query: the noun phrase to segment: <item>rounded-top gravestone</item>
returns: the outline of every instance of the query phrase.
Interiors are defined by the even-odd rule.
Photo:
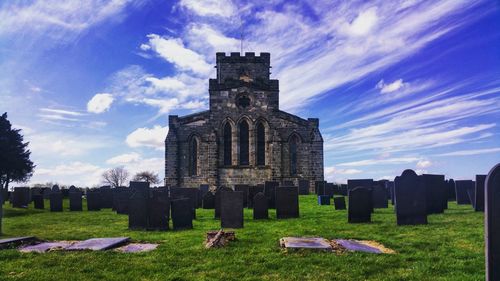
[[[486,179],[485,192],[485,229],[486,277],[486,281],[493,281],[500,280],[500,162],[490,171]]]

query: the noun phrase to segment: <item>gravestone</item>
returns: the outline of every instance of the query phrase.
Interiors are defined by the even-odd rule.
[[[374,183],[373,179],[349,179],[348,182],[347,186],[348,192],[352,189],[358,187],[364,187],[368,189],[371,192],[374,185]],[[370,199],[370,206],[371,212],[374,212],[373,203],[372,199],[371,201]]]
[[[376,208],[388,208],[388,202],[387,191],[385,187],[380,185],[381,184],[377,184],[373,186],[372,191],[372,197],[373,207]]]
[[[484,212],[484,208],[485,188],[485,182],[487,175],[476,175],[475,188],[475,202],[474,207],[475,211],[480,212]]]
[[[395,202],[394,197],[394,182],[392,181],[387,181],[386,184],[386,188],[388,191],[390,195],[391,204],[394,205]]]
[[[129,199],[128,207],[128,211],[129,229],[138,229],[143,230],[147,229],[148,225],[148,210],[149,188],[138,188],[131,191],[132,193]]]
[[[345,197],[341,196],[343,197],[333,197],[333,199],[335,210],[345,210],[346,208]]]
[[[79,191],[74,185],[71,185],[68,190],[69,193]]]
[[[82,192],[80,191],[75,191],[77,190],[69,192],[69,199],[70,207],[70,211],[82,211]]]
[[[263,193],[264,193],[264,185],[260,184],[256,185],[258,186],[250,186],[249,189],[247,207],[249,208],[253,208],[253,200],[256,194],[260,192]]]
[[[221,191],[221,207],[220,214],[221,224],[221,228],[243,228],[243,192],[239,192],[235,191],[233,192]]]
[[[472,185],[468,186],[467,190],[467,194],[473,208],[475,209],[475,183],[473,180]]]
[[[95,189],[91,190],[87,190],[86,194],[87,206],[87,210],[90,211],[100,211],[101,207],[101,195],[100,191],[99,191]]]
[[[326,195],[332,197],[334,196],[334,185],[335,184],[331,183],[326,182],[325,184],[324,195]]]
[[[330,196],[324,195],[319,195],[318,198],[318,205],[330,205]]]
[[[151,197],[148,202],[148,230],[160,230],[164,231],[168,230],[169,226],[170,210],[170,204],[169,195],[167,190],[156,190],[151,192],[152,193]]]
[[[121,187],[117,188],[114,188],[113,193],[113,208],[116,212],[118,214],[128,214],[128,209],[129,199],[131,195],[131,189],[126,187]]]
[[[474,187],[474,184],[472,180],[456,180],[455,183],[456,200],[458,205],[464,205],[471,204],[471,202],[467,193],[467,190]]]
[[[49,200],[50,198],[51,188],[44,188],[42,192],[44,199]]]
[[[170,188],[170,196],[171,200],[186,198],[190,200],[193,210],[192,215],[193,213],[193,219],[196,219],[196,209],[198,206],[198,198],[199,192],[197,188]]]
[[[276,193],[276,215],[278,219],[295,218],[299,218],[299,206],[298,187],[291,186],[289,187],[281,187],[277,188]]]
[[[267,219],[269,218],[268,211],[268,201],[266,196],[261,191],[254,196],[253,201],[253,218],[256,219]]]
[[[33,196],[34,208],[37,209],[44,209],[44,200],[43,195],[39,194],[40,195],[35,195]]]
[[[54,192],[60,192],[60,189],[58,185],[53,185],[51,191]]]
[[[444,203],[447,207],[447,199],[446,188],[444,180],[444,175],[424,174],[420,176],[420,183],[425,190],[426,196],[426,210],[427,214],[434,214],[443,213],[445,208]]]
[[[341,184],[340,188],[341,194],[341,195],[346,196],[348,195],[348,185],[346,184]]]
[[[310,182],[309,180],[300,180],[298,181],[299,189],[299,195],[307,195],[309,194]]]
[[[12,207],[17,208],[27,208],[29,204],[30,198],[30,191],[28,187],[15,187],[11,197]]]
[[[453,179],[450,179],[446,181],[447,191],[448,201],[455,201],[456,199],[455,182]]]
[[[101,192],[100,207],[103,208],[113,208],[113,191],[111,187],[109,186],[102,186],[99,188],[100,194]]]
[[[203,209],[214,209],[215,207],[215,196],[212,192],[208,191],[204,196],[202,201],[202,205]]]
[[[407,169],[403,172],[401,176],[395,178],[395,192],[397,224],[400,225],[410,225],[427,224],[426,192],[425,188],[420,182],[420,177],[412,170]]]
[[[192,221],[193,217],[192,211],[193,213],[192,203],[188,198],[176,199],[171,201],[171,216],[173,224],[173,230],[192,229],[193,227]]]
[[[371,222],[372,203],[372,197],[371,190],[365,187],[356,187],[349,190],[348,197],[349,202],[348,207],[348,223],[360,223]]]
[[[282,183],[281,187],[282,186],[294,186],[294,181],[292,180],[283,180]]]
[[[216,219],[219,218],[220,218],[221,202],[221,193],[224,192],[232,192],[233,190],[229,188],[225,187],[221,187],[216,191],[215,196],[215,206],[214,215]]]
[[[486,281],[495,281],[500,280],[500,268],[499,264],[500,260],[500,188],[500,164],[498,164],[491,169],[485,181],[485,244],[486,266]]]
[[[315,181],[315,193],[318,195],[324,195],[325,191],[325,181]]]
[[[279,182],[273,181],[267,181],[265,182],[264,193],[269,201],[269,208],[271,209],[275,209],[276,193],[276,189],[279,185]]]
[[[62,192],[54,192],[54,189],[53,191],[50,195],[50,211],[53,212],[62,212],[63,210],[63,197]]]
[[[234,190],[236,191],[243,192],[244,196],[243,206],[246,208],[248,205],[248,203],[249,187],[248,185],[235,185],[235,186]]]
[[[102,251],[110,249],[115,248],[122,245],[127,243],[130,239],[127,237],[118,237],[114,238],[94,238],[83,241],[80,241],[66,248],[66,250],[72,251],[73,250],[83,250]]]
[[[0,236],[2,233],[2,226],[3,210],[3,206],[4,198],[3,187],[0,187]]]
[[[210,189],[208,184],[200,184],[199,188],[198,199],[198,208],[202,208],[202,201],[204,196],[208,193]]]

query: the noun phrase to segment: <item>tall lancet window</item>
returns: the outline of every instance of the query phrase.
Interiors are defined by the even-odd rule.
[[[232,130],[231,123],[227,122],[224,127],[223,151],[224,155],[224,166],[228,166],[232,165]]]
[[[266,165],[265,160],[265,128],[262,122],[259,122],[257,126],[257,131],[256,160],[257,165],[262,166]]]
[[[297,160],[298,156],[297,153],[297,149],[299,141],[297,136],[293,134],[289,141],[290,162],[290,173],[292,176],[297,175]]]
[[[240,123],[239,128],[239,165],[249,165],[249,127],[248,123],[244,120]]]
[[[190,144],[189,163],[189,175],[194,176],[198,175],[198,148],[199,142],[197,138],[195,137],[194,136],[191,140]]]

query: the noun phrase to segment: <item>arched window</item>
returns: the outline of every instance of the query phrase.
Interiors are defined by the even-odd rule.
[[[290,173],[293,177],[293,175],[297,175],[297,148],[299,141],[297,136],[296,135],[292,135],[289,141],[290,162]]]
[[[239,164],[242,165],[249,165],[249,127],[248,123],[244,120],[240,123],[239,128]]]
[[[198,175],[198,139],[194,136],[191,140],[190,144],[189,163],[189,175],[194,176]]]
[[[256,163],[261,166],[265,165],[265,128],[262,122],[259,122],[257,126],[257,135],[256,156]]]
[[[223,149],[224,157],[224,165],[227,166],[232,165],[232,130],[231,123],[227,122],[224,127]]]

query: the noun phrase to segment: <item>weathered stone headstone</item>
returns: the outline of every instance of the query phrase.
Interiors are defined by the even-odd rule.
[[[332,197],[334,196],[334,185],[335,184],[331,183],[326,182],[325,184],[324,195],[326,195]]]
[[[113,206],[113,191],[111,187],[109,186],[103,186],[99,188],[99,190],[101,194],[100,204],[101,204],[100,208],[110,208],[110,210]]]
[[[453,179],[448,179],[450,180],[446,180],[446,187],[447,191],[448,201],[455,201],[456,199],[455,182]]]
[[[113,188],[113,208],[116,212],[118,214],[128,214],[128,207],[129,201],[131,194],[131,189],[126,187],[121,187],[117,188]]]
[[[81,191],[77,191],[76,190],[69,192],[69,199],[70,207],[70,211],[81,211],[83,210],[82,205],[82,195],[83,195]]]
[[[253,200],[256,194],[260,192],[264,193],[264,186],[263,184],[259,184],[256,186],[250,186],[249,188],[248,199],[248,203],[247,201],[248,208],[253,208]]]
[[[358,187],[364,187],[368,189],[371,192],[374,185],[374,183],[373,179],[349,179],[348,182],[348,192],[352,189]],[[373,202],[374,201],[370,200],[371,208],[370,206],[371,212],[374,212]]]
[[[44,209],[44,200],[43,195],[39,194],[40,195],[35,195],[33,196],[34,208],[37,209]]]
[[[215,207],[215,195],[211,192],[207,192],[204,196],[202,201],[202,205],[203,209],[214,209]]]
[[[444,175],[424,174],[420,176],[420,182],[425,190],[426,194],[426,208],[427,214],[432,214],[443,213],[445,208],[444,204],[445,202],[447,207],[447,199],[446,188],[444,180]]]
[[[210,189],[208,184],[202,184],[199,186],[198,201],[198,208],[202,208],[202,201],[204,196],[208,193]]]
[[[276,193],[276,189],[279,185],[279,182],[271,181],[267,181],[265,182],[264,193],[269,201],[269,208],[271,209],[275,209]]]
[[[278,219],[295,218],[299,218],[299,206],[298,187],[291,186],[289,187],[280,187],[276,189],[276,215]]]
[[[129,229],[141,229],[145,230],[148,226],[148,206],[149,192],[149,188],[145,189],[142,189],[134,189],[131,191],[132,193],[129,199],[128,208]]]
[[[216,191],[215,196],[215,210],[214,214],[216,219],[219,218],[220,218],[221,202],[221,193],[225,191],[228,192],[232,192],[233,190],[229,188],[225,187],[221,187]]]
[[[198,206],[198,198],[199,192],[197,188],[170,188],[170,196],[171,200],[186,198],[190,200],[193,210],[192,215],[193,213],[193,219],[197,218],[196,217],[196,209]]]
[[[154,190],[148,203],[148,230],[162,230],[164,231],[169,229],[170,208],[170,204],[169,195],[167,190]]]
[[[498,164],[491,169],[485,181],[485,243],[486,265],[486,281],[495,281],[500,280],[500,211],[500,164]]]
[[[372,197],[371,190],[365,187],[356,187],[349,190],[348,197],[349,202],[348,207],[348,223],[358,223],[371,222],[372,202]]]
[[[400,225],[410,225],[427,224],[426,194],[426,191],[424,187],[420,182],[420,177],[412,170],[405,170],[400,177],[396,177],[395,182],[395,192],[397,224]]]
[[[254,196],[253,201],[253,218],[256,219],[267,219],[269,218],[268,211],[268,201],[266,196],[265,196],[261,191]]]
[[[387,181],[386,184],[386,189],[389,191],[391,203],[393,206],[395,202],[394,197],[394,182],[392,181]]]
[[[51,191],[54,192],[60,192],[60,189],[58,185],[53,185]]]
[[[457,204],[462,205],[472,204],[471,203],[470,199],[467,193],[467,190],[474,187],[474,184],[472,180],[456,180],[455,183],[456,198]]]
[[[330,205],[330,196],[324,195],[318,195],[318,205]]]
[[[325,192],[325,181],[315,181],[315,193],[318,195],[326,195],[324,194]]]
[[[467,194],[471,203],[472,207],[475,208],[475,196],[476,198],[475,191],[475,184],[477,184],[473,181],[471,186],[468,186],[467,190]]]
[[[372,191],[372,197],[373,207],[376,208],[388,208],[388,202],[387,191],[385,187],[380,185],[381,184],[377,184],[373,186]]]
[[[193,213],[192,203],[189,199],[185,198],[181,199],[176,199],[171,201],[171,216],[173,224],[173,230],[189,229],[193,229],[192,219],[193,221],[193,216],[192,211]]]
[[[30,198],[30,191],[28,187],[14,187],[14,193],[13,191],[11,200],[13,208],[27,208],[29,204]]]
[[[101,195],[100,191],[93,189],[95,190],[87,190],[86,194],[87,206],[87,210],[90,211],[100,211],[101,207]]]
[[[333,199],[335,210],[345,210],[346,208],[345,197],[341,196],[343,197],[333,197]]]
[[[62,212],[63,210],[63,196],[61,192],[55,192],[53,191],[50,196],[50,211],[53,212]]]
[[[310,185],[310,181],[308,180],[299,180],[298,184],[299,186],[299,195],[308,195],[309,193]]]
[[[243,228],[243,196],[244,196],[243,192],[239,192],[235,191],[231,192],[222,191],[221,194],[221,211],[220,215],[221,221],[221,228]]]
[[[51,188],[44,188],[42,192],[44,199],[49,200],[50,198]]]
[[[475,202],[474,207],[475,211],[482,212],[484,212],[484,208],[485,188],[485,183],[487,175],[476,175],[475,188]]]
[[[235,186],[234,190],[236,191],[243,192],[244,196],[243,203],[244,207],[247,207],[248,205],[247,201],[248,201],[249,190],[249,186],[247,185],[235,185]]]

